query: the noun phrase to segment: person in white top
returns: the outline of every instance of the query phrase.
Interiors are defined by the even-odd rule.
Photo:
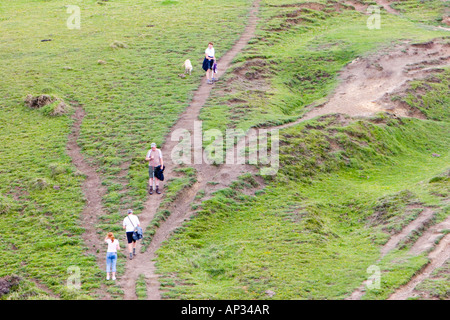
[[[215,50],[212,42],[209,42],[207,49],[205,51],[205,59],[204,59],[202,68],[206,71],[206,76],[208,85],[213,83],[212,79],[211,81],[212,74],[212,70],[215,60]]]
[[[123,223],[123,229],[125,229],[127,238],[129,253],[129,255],[130,261],[133,257],[133,255],[136,255],[136,246],[137,242],[133,238],[133,233],[136,227],[141,225],[138,217],[137,216],[133,214],[133,210],[129,209],[128,209],[127,213],[127,217],[124,218]]]
[[[117,252],[120,248],[119,242],[114,236],[112,232],[109,232],[106,237],[105,241],[108,245],[107,253],[106,258],[106,264],[107,280],[111,279],[110,278],[110,272],[112,272],[112,280],[116,280],[115,274],[116,274]]]

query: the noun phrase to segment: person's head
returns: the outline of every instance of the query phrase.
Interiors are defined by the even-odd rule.
[[[112,232],[110,232],[107,234],[107,238],[111,239],[112,242],[113,240],[114,242],[115,238]]]
[[[213,47],[213,43],[211,42],[209,42],[208,45],[209,48],[212,48]]]
[[[151,148],[152,150],[156,150],[156,143],[151,143]]]
[[[132,209],[128,209],[127,212],[128,215],[133,214],[133,210]]]

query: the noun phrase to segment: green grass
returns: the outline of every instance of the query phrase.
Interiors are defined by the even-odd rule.
[[[138,300],[146,300],[147,298],[147,289],[146,285],[145,276],[144,275],[140,275],[138,278],[138,280],[136,282],[136,295],[138,298]]]
[[[448,94],[448,90],[450,75],[450,68],[446,68],[442,73],[435,75],[429,76],[424,80],[416,80],[411,82],[409,88],[403,97],[395,97],[393,98],[403,102],[412,107],[420,110],[428,119],[439,120],[444,120],[448,121],[450,118],[450,112],[448,107],[450,104],[450,98]]]
[[[446,31],[433,31],[428,28],[418,27],[415,22],[402,16],[395,16],[381,11],[381,29],[367,29],[367,16],[354,10],[344,9],[338,12],[332,8],[333,2],[321,1],[325,8],[321,10],[295,7],[272,7],[276,5],[291,3],[287,1],[264,1],[261,9],[259,25],[256,38],[252,40],[249,46],[236,58],[231,70],[224,78],[223,83],[218,85],[220,90],[213,91],[213,95],[200,115],[205,130],[216,128],[223,131],[227,128],[239,128],[245,130],[256,126],[277,125],[292,121],[303,115],[310,105],[316,105],[324,102],[327,95],[336,87],[338,71],[353,60],[403,39],[419,42],[446,35]],[[294,23],[285,23],[293,17],[304,19]]]
[[[82,106],[86,112],[79,141],[84,156],[94,165],[98,166],[103,185],[108,189],[103,201],[106,213],[97,226],[99,233],[119,230],[124,209],[131,207],[138,213],[142,210],[146,192],[147,175],[144,158],[150,142],[162,144],[170,128],[187,105],[204,74],[201,68],[202,54],[209,41],[215,41],[217,56],[222,56],[234,43],[242,32],[250,4],[250,0],[210,1],[206,7],[197,1],[72,1],[70,5],[78,5],[81,10],[81,29],[69,30],[66,25],[68,15],[65,1],[18,1],[0,2],[1,53],[0,102],[1,113],[0,134],[3,143],[0,152],[0,234],[0,277],[16,273],[24,279],[34,279],[62,298],[89,298],[98,289],[103,278],[103,270],[99,270],[94,257],[85,255],[86,249],[81,238],[84,230],[79,217],[85,205],[81,187],[84,177],[75,169],[65,151],[69,132],[73,123],[69,116],[49,117],[53,105],[32,111],[23,105],[26,95],[47,94],[58,97],[73,107]],[[67,267],[80,266],[82,289],[76,292],[69,292],[66,287]],[[194,69],[192,76],[182,79],[177,76],[184,71],[181,65],[186,58],[191,59]],[[120,296],[120,290],[109,285],[108,291]],[[214,24],[214,28],[202,27]]]
[[[251,0],[208,1],[207,6],[197,1],[72,1],[81,8],[81,29],[69,30],[66,25],[68,15],[65,1],[15,1],[0,2],[1,53],[0,102],[0,277],[17,274],[22,280],[5,299],[89,299],[94,299],[102,284],[115,300],[124,294],[116,284],[106,283],[94,256],[86,254],[80,215],[86,203],[80,186],[85,177],[76,170],[66,152],[67,138],[73,124],[69,114],[57,117],[51,116],[54,104],[38,110],[30,110],[23,104],[27,95],[49,94],[86,111],[79,143],[87,160],[97,167],[107,193],[102,201],[106,213],[96,226],[100,235],[109,230],[119,232],[124,210],[130,207],[139,213],[146,197],[147,172],[144,157],[150,142],[163,143],[171,127],[189,103],[204,74],[200,67],[203,51],[209,41],[214,41],[218,57],[222,56],[240,36],[250,8]],[[274,299],[340,299],[346,297],[368,277],[367,267],[376,263],[381,245],[419,212],[406,211],[407,203],[417,201],[443,209],[437,213],[436,222],[449,215],[441,200],[449,195],[447,174],[449,159],[448,149],[448,70],[434,78],[412,83],[410,95],[399,98],[426,114],[428,120],[398,120],[383,116],[342,126],[332,117],[314,120],[281,132],[281,166],[279,172],[256,197],[246,196],[239,191],[251,180],[249,176],[199,205],[196,217],[177,231],[174,237],[161,248],[157,262],[166,298],[193,298],[266,299],[265,290],[275,291]],[[369,31],[366,26],[367,16],[351,10],[333,11],[333,1],[319,1],[326,7],[322,10],[304,9],[295,17],[296,8],[279,5],[299,3],[293,0],[267,0],[262,1],[256,39],[234,60],[233,70],[225,75],[200,115],[205,129],[247,128],[289,122],[302,115],[310,104],[319,104],[335,86],[338,71],[355,58],[406,38],[418,42],[447,34],[422,25],[437,24],[446,4],[431,0],[423,11],[416,0],[398,3],[402,16],[382,14],[382,29]],[[382,290],[368,292],[365,298],[384,299],[424,264],[425,257],[408,257],[405,248],[388,255],[378,264],[383,271]],[[169,185],[165,200],[152,224],[156,229],[169,213],[167,205],[196,180],[193,168],[183,168],[181,177],[174,178]],[[71,290],[67,284],[73,266],[80,268],[81,290]],[[445,296],[442,280],[430,279],[421,290],[438,290],[439,297]],[[182,79],[177,75],[183,72],[181,65],[187,57],[195,64],[192,76]],[[135,288],[139,299],[145,296],[142,277]],[[123,273],[125,256],[120,254],[119,275]],[[146,241],[150,241],[154,227],[147,229]],[[256,88],[251,79],[259,81]],[[297,22],[288,19],[303,18]]]
[[[439,268],[434,271],[431,277],[425,280],[416,287],[416,291],[420,292],[422,296],[436,298],[444,300],[448,299],[450,295],[450,284],[449,286],[450,281],[449,274],[450,263],[448,260],[443,266]]]
[[[448,152],[444,158],[433,158],[429,152],[424,157],[424,151],[431,147],[441,151],[445,150],[449,136],[441,141],[437,138],[448,125],[416,120],[388,120],[386,124],[372,124],[366,121],[359,121],[340,128],[346,138],[342,137],[336,142],[343,149],[321,155],[316,132],[306,124],[284,130],[281,140],[289,138],[289,144],[282,144],[280,152],[280,173],[257,197],[244,196],[232,188],[218,192],[214,198],[204,202],[196,217],[189,222],[165,245],[158,252],[158,269],[169,279],[177,279],[177,286],[165,285],[167,298],[199,299],[266,299],[266,289],[276,292],[274,299],[341,299],[347,296],[369,276],[366,271],[369,266],[377,264],[380,246],[386,242],[389,236],[383,229],[394,230],[398,223],[404,223],[401,208],[410,202],[441,203],[442,198],[431,194],[429,178],[439,174],[448,168]],[[415,257],[403,266],[406,271],[392,267],[388,259],[380,268],[394,271],[383,274],[383,291],[371,293],[371,298],[383,298],[425,263],[425,258]],[[391,219],[374,220],[370,217],[376,216],[386,202],[397,209],[391,210]],[[330,139],[339,126],[327,126],[322,133]],[[361,143],[371,137],[366,146]],[[327,124],[328,120],[316,124]],[[296,156],[295,151],[304,156]],[[293,173],[291,167],[298,170]]]
[[[38,279],[63,298],[73,298],[80,297],[87,298],[85,294],[98,287],[99,274],[94,257],[84,255],[85,247],[81,238],[84,229],[79,220],[79,215],[84,206],[84,197],[81,191],[80,184],[83,178],[74,169],[69,158],[65,152],[68,130],[72,122],[66,117],[51,118],[43,115],[37,110],[28,110],[24,108],[2,107],[2,121],[0,132],[0,138],[7,147],[0,150],[0,197],[1,201],[0,244],[1,277],[15,272],[24,279],[31,278]],[[67,270],[71,266],[79,266],[82,270],[82,291],[72,292],[65,286],[69,274]]]
[[[415,0],[406,0],[393,3],[392,3],[391,7],[398,10],[403,15],[409,19],[413,21],[422,23],[426,24],[437,25],[441,25],[445,27],[449,27],[443,23],[443,18],[448,11],[449,5],[446,1],[432,0],[425,1]]]
[[[394,234],[419,215],[419,210],[408,210],[409,203],[445,207],[442,201],[449,193],[448,181],[444,178],[448,168],[448,119],[446,109],[448,70],[432,79],[411,83],[411,96],[403,98],[411,107],[420,109],[431,120],[393,119],[381,114],[370,120],[359,120],[343,127],[334,116],[312,120],[280,132],[280,168],[276,177],[267,180],[268,186],[255,197],[244,196],[233,189],[224,189],[202,205],[196,216],[182,227],[173,238],[158,251],[157,269],[164,275],[164,297],[170,299],[268,299],[267,290],[275,291],[274,299],[341,299],[347,297],[369,277],[368,266],[375,265],[381,269],[381,289],[368,291],[363,299],[385,299],[400,285],[408,281],[428,260],[423,256],[408,257],[406,243],[379,262],[380,248]],[[446,34],[417,26],[414,19],[382,13],[382,29],[370,31],[366,26],[367,17],[355,11],[345,10],[338,12],[325,9],[333,3],[323,1],[323,10],[303,9],[298,16],[298,8],[278,5],[298,2],[264,0],[256,39],[235,60],[231,70],[216,87],[201,114],[204,129],[246,128],[281,124],[298,118],[312,105],[321,103],[337,84],[337,72],[354,59],[403,39],[419,43]],[[288,19],[296,16],[304,18],[300,23],[287,23]],[[447,211],[440,210],[434,222],[449,215]],[[421,92],[414,92],[420,86],[426,88]]]

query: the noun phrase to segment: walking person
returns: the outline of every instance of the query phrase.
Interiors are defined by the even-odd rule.
[[[160,165],[159,169],[163,170],[164,168],[163,162],[163,158],[161,150],[156,148],[156,143],[152,143],[151,145],[151,149],[147,152],[146,159],[149,163],[149,191],[148,189],[149,194],[153,194],[153,184],[155,183],[156,190],[155,188],[156,194],[160,194],[159,186],[160,178],[159,180],[157,176],[155,176],[155,169]]]
[[[109,232],[105,238],[106,239],[104,239],[108,246],[106,258],[106,264],[107,280],[110,280],[110,271],[112,274],[112,280],[116,280],[115,274],[116,274],[117,255],[117,251],[121,249],[120,248],[119,242],[114,236],[112,232]]]
[[[207,83],[212,85],[213,81],[212,79],[213,75],[213,71],[212,71],[215,60],[215,50],[212,42],[209,42],[208,46],[205,51],[205,59],[204,59],[202,67],[206,72]]]
[[[123,229],[125,229],[127,238],[129,255],[129,259],[131,260],[136,253],[136,246],[137,242],[133,238],[133,234],[136,227],[140,226],[140,222],[138,217],[137,216],[133,214],[133,210],[129,209],[128,209],[127,213],[127,217],[124,218],[123,223]]]

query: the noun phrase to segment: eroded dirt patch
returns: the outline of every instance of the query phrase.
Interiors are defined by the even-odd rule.
[[[403,43],[364,58],[358,58],[351,62],[341,73],[339,77],[341,83],[326,103],[308,113],[303,119],[310,119],[321,115],[338,112],[354,116],[371,116],[379,112],[386,112],[401,117],[409,117],[426,118],[419,110],[414,110],[402,104],[392,102],[390,97],[400,91],[405,90],[407,82],[412,80],[423,79],[432,72],[440,72],[442,68],[450,65],[450,47],[442,41],[436,40],[420,44]]]

